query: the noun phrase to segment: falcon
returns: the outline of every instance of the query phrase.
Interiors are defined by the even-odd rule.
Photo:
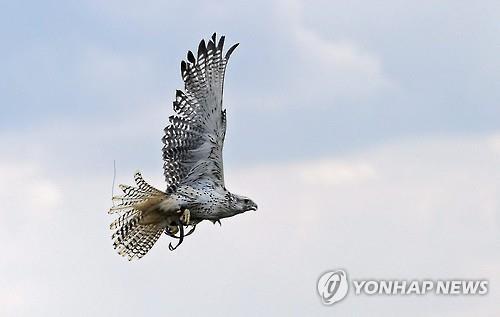
[[[167,185],[165,191],[157,189],[147,183],[139,171],[134,174],[135,186],[120,185],[123,195],[113,197],[113,207],[109,209],[109,214],[118,214],[118,218],[111,223],[113,246],[118,253],[130,260],[142,258],[153,246],[162,234],[177,240],[177,245],[168,244],[171,252],[182,243],[185,237],[193,233],[197,224],[204,220],[220,224],[221,219],[234,216],[250,210],[257,210],[257,205],[250,198],[232,193],[227,190],[224,183],[222,152],[226,129],[226,111],[223,107],[223,96],[224,76],[227,63],[231,55],[239,43],[233,45],[223,56],[224,35],[217,42],[215,32],[207,43],[203,39],[199,44],[196,58],[190,50],[187,54],[187,61],[181,61],[181,75],[184,82],[184,91],[177,90],[173,107],[175,114],[169,117],[169,123],[164,130],[163,144],[164,174]]]

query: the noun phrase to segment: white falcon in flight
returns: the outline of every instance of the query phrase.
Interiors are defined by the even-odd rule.
[[[222,106],[224,77],[228,59],[238,44],[233,45],[223,56],[224,35],[217,43],[215,33],[207,43],[203,39],[199,45],[196,58],[190,50],[187,55],[187,61],[181,61],[181,73],[185,86],[184,91],[177,90],[173,107],[176,115],[170,116],[163,140],[164,173],[167,184],[166,192],[159,190],[146,183],[138,171],[134,176],[136,186],[119,185],[125,195],[113,197],[114,205],[108,213],[120,215],[111,224],[113,245],[120,255],[126,256],[130,260],[143,257],[152,247],[163,233],[178,240],[177,246],[168,245],[171,251],[182,243],[184,237],[192,233],[199,222],[206,220],[220,223],[220,219],[230,217],[251,210],[257,210],[257,205],[249,198],[229,192],[224,185],[222,151],[226,128],[226,111]]]

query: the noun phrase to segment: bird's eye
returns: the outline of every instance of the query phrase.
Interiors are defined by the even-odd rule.
[[[246,204],[249,203],[249,199],[244,199],[244,203]]]

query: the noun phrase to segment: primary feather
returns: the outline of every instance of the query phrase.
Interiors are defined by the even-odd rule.
[[[181,61],[181,74],[185,84],[185,92],[177,90],[173,106],[176,114],[169,118],[170,124],[165,128],[164,146],[163,151],[165,178],[170,187],[174,188],[180,184],[183,180],[187,182],[199,176],[199,174],[190,174],[195,166],[202,162],[207,162],[202,169],[196,169],[197,173],[206,173],[218,181],[220,185],[224,186],[222,151],[226,127],[225,111],[222,107],[224,75],[228,59],[238,44],[233,45],[223,58],[222,53],[225,38],[222,36],[217,44],[215,33],[206,46],[204,39],[200,42],[196,59],[190,50],[187,55],[187,61]]]

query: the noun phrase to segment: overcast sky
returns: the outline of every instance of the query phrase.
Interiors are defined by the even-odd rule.
[[[92,0],[86,1],[4,1],[0,6],[0,217],[0,241],[4,242],[0,259],[0,316],[64,316],[229,315],[318,316],[322,315],[371,316],[499,316],[500,294],[500,4],[496,1],[167,1]],[[215,33],[226,35],[226,44],[241,42],[228,65],[224,100],[228,113],[228,129],[224,151],[226,184],[230,190],[253,198],[260,210],[222,221],[222,227],[203,222],[178,250],[170,253],[166,236],[140,261],[128,262],[113,251],[108,226],[114,159],[117,166],[117,183],[131,183],[134,170],[140,169],[147,180],[163,190],[161,139],[176,89],[182,88],[179,66],[188,49],[195,50],[200,39]],[[350,277],[416,279],[489,278],[491,291],[485,296],[354,296],[352,292],[345,300],[331,307],[323,306],[316,292],[316,280],[325,270],[344,268]]]

